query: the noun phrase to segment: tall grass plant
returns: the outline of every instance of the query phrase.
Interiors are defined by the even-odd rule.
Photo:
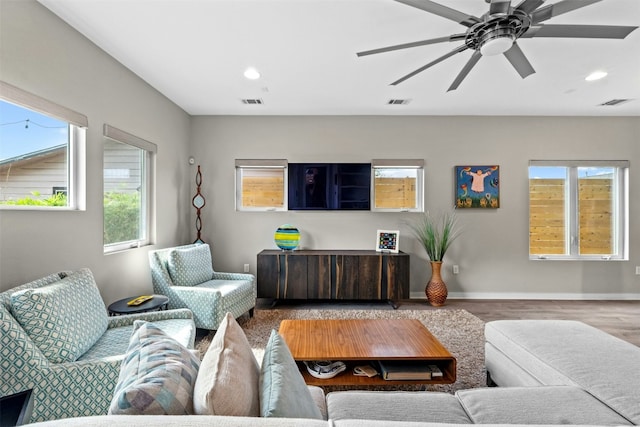
[[[454,211],[447,212],[434,216],[428,210],[422,214],[421,219],[409,225],[414,235],[423,246],[431,262],[442,262],[446,252],[455,239],[460,235],[460,228],[458,225],[457,218]]]

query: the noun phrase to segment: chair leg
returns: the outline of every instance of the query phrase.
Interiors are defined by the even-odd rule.
[[[249,309],[249,317],[252,318],[254,317],[254,308],[250,308],[252,309]]]

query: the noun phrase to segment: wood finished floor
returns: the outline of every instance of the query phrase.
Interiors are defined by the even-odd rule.
[[[403,301],[399,305],[398,310],[419,310],[464,309],[486,322],[494,320],[507,319],[555,319],[578,320],[600,329],[640,347],[640,301],[586,301],[564,300],[467,300],[449,299],[444,307],[438,308],[431,307],[426,301],[418,300]],[[295,308],[352,309],[393,309],[388,304],[372,302],[312,302],[300,301],[290,302],[279,302],[275,307],[280,309]],[[271,300],[258,300],[257,309],[269,309]]]

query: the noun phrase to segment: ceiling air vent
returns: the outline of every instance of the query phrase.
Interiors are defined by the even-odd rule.
[[[614,106],[631,101],[631,99],[613,99],[606,102],[599,104],[599,106]]]
[[[242,103],[244,104],[251,105],[261,105],[263,104],[263,100],[261,99],[242,99]]]
[[[412,100],[408,99],[391,99],[386,103],[389,105],[406,105]]]

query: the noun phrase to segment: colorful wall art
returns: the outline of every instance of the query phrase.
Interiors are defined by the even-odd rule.
[[[455,208],[499,208],[500,204],[500,187],[499,166],[495,165],[474,166],[455,166],[455,180],[456,184],[455,195]]]

